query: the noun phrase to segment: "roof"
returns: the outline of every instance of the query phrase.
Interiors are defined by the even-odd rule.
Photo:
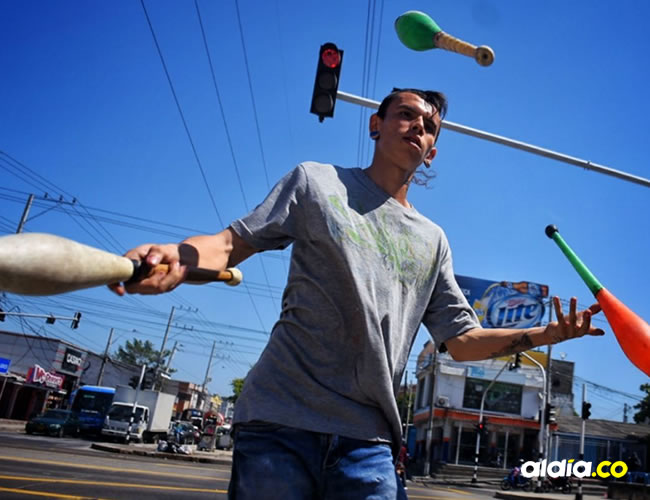
[[[587,419],[585,429],[585,435],[593,437],[640,440],[650,436],[650,425],[642,424],[617,422],[608,420]],[[578,416],[557,416],[557,422],[558,426],[557,433],[580,434],[581,432],[582,418]]]

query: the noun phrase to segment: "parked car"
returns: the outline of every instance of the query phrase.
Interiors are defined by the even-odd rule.
[[[62,437],[66,434],[75,436],[79,434],[80,423],[76,414],[70,410],[52,409],[42,414],[32,418],[26,423],[25,430],[27,434],[37,433],[49,435],[58,437]]]

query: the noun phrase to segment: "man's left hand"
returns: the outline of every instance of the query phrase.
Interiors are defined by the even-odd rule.
[[[604,335],[604,331],[599,328],[592,327],[591,322],[592,316],[602,310],[598,303],[593,304],[586,310],[577,312],[577,300],[575,296],[570,299],[569,312],[568,318],[564,314],[559,297],[553,297],[553,302],[557,320],[548,324],[544,333],[548,340],[548,344],[555,344],[569,339],[581,337],[585,335],[592,335],[597,336]]]

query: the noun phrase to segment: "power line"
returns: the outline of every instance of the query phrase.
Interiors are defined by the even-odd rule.
[[[165,74],[184,128],[189,141],[197,164],[199,168],[204,185],[207,191],[218,220],[221,227],[225,227],[221,217],[211,190],[203,167],[190,132],[181,106],[179,101],[161,49],[147,10],[144,0],[140,0],[146,19],[148,25]]]
[[[225,130],[240,190],[247,213],[249,208],[245,192],[243,186],[238,164],[236,160],[224,111],[220,96],[210,53],[199,7],[197,0],[195,0],[195,7],[196,9],[205,50],[209,65],[213,84]],[[264,171],[268,188],[270,189],[266,164],[259,126],[259,122],[253,92],[245,45],[239,12],[238,1],[235,0],[236,9],[245,62],[248,78],[249,89],[253,106],[254,115]],[[254,310],[262,327],[264,328],[264,324],[255,302],[251,295],[250,299]],[[263,262],[264,261],[260,261],[266,282],[270,286],[267,272]],[[277,304],[272,297],[273,304],[277,311]],[[248,291],[246,282],[244,288]]]

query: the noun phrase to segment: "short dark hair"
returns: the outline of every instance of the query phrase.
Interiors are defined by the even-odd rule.
[[[393,88],[392,92],[383,99],[376,113],[380,118],[384,119],[389,106],[396,96],[402,93],[411,93],[420,97],[433,106],[438,112],[441,120],[443,120],[447,112],[448,103],[445,95],[442,92],[407,88],[408,89]]]

